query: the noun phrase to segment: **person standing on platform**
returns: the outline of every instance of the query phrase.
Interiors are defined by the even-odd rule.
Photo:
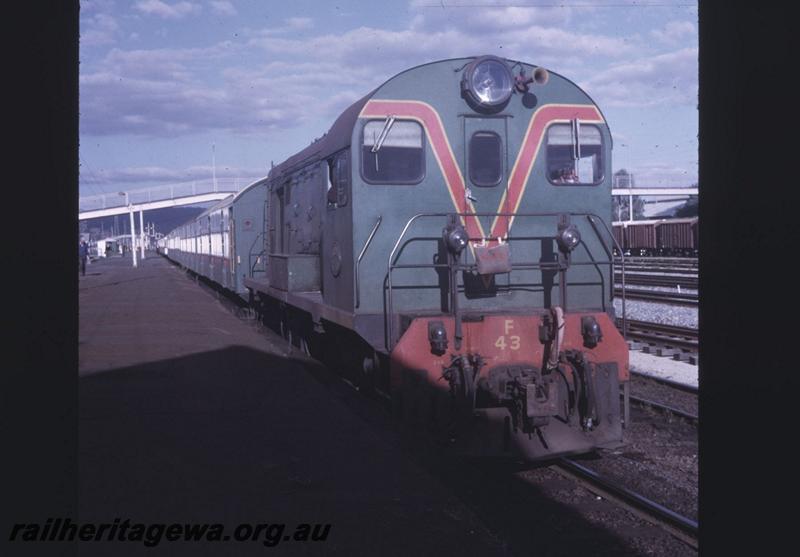
[[[81,241],[79,244],[79,262],[82,276],[85,276],[86,266],[88,255],[88,245],[86,241]]]

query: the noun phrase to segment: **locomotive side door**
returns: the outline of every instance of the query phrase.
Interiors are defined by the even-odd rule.
[[[324,166],[321,173],[322,179],[325,183],[325,214],[322,226],[321,265],[320,272],[324,303],[340,308],[352,310],[354,301],[353,273],[352,222],[352,206],[350,198],[351,184],[351,162],[350,149],[346,148],[332,155],[322,162]]]
[[[274,201],[271,205],[272,211],[272,217],[270,220],[270,245],[272,249],[271,253],[282,254],[288,253],[289,240],[288,225],[286,215],[290,201],[290,196],[291,180],[287,179],[282,183],[274,188]]]

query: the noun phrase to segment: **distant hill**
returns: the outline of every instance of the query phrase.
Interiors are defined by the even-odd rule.
[[[154,223],[155,231],[166,234],[175,228],[191,220],[204,211],[207,207],[199,206],[192,206],[188,207],[175,207],[145,211],[143,219],[146,227],[150,223]],[[94,239],[113,235],[112,231],[116,229],[116,235],[129,234],[129,218],[127,214],[115,216],[81,221],[81,231],[91,232]],[[139,232],[139,214],[134,213],[136,231]]]
[[[681,207],[676,210],[674,216],[677,217],[691,217],[698,216],[698,201],[697,197],[692,197]]]
[[[653,218],[689,218],[698,216],[698,200],[696,196],[693,196],[684,203],[671,208],[659,213],[653,215]]]

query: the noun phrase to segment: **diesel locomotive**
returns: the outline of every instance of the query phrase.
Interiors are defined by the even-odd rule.
[[[347,108],[323,136],[270,170],[268,176],[167,235],[160,248],[168,257],[243,297],[294,344],[329,362],[359,389],[389,397],[396,412],[410,427],[427,432],[465,454],[535,460],[615,446],[622,440],[623,410],[619,401],[629,382],[628,347],[614,324],[614,305],[611,160],[612,140],[604,115],[590,97],[570,80],[533,64],[487,55],[431,62],[399,73]]]

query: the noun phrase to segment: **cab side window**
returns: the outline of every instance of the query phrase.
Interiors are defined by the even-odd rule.
[[[598,127],[574,120],[569,123],[551,125],[547,131],[546,145],[547,173],[548,180],[554,184],[598,185],[604,177],[602,136]]]
[[[397,119],[390,117],[384,120],[373,120],[366,123],[363,129],[361,154],[362,174],[365,181],[372,184],[416,184],[422,180],[425,172],[424,159],[424,143],[422,126],[414,121]]]

